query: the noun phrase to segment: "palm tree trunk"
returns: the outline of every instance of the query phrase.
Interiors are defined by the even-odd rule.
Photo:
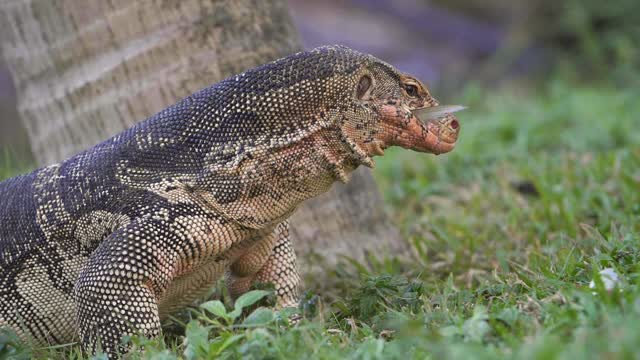
[[[198,90],[231,75],[301,49],[284,1],[219,0],[147,1],[113,0],[53,0],[49,1],[3,0],[0,10],[1,41],[3,53],[14,79],[18,97],[18,108],[34,154],[40,165],[54,163],[95,144],[125,129]],[[370,173],[364,170],[355,173],[352,182],[346,186],[337,186],[327,194],[311,201],[299,210],[292,221],[293,232],[302,255],[313,253],[325,255],[331,264],[340,253],[362,259],[366,249],[377,252],[389,247],[395,251],[403,251],[405,246],[398,233],[384,214],[380,197]]]

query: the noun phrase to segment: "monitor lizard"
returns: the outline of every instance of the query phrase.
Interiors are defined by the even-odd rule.
[[[152,337],[160,334],[162,318],[192,303],[222,277],[235,297],[244,292],[256,281],[274,283],[278,307],[297,306],[299,277],[289,236],[287,219],[303,201],[327,191],[335,181],[348,182],[349,173],[361,165],[374,167],[373,156],[381,156],[390,145],[438,155],[453,150],[459,131],[458,120],[448,112],[435,119],[419,119],[419,111],[440,105],[421,82],[374,57],[342,46],[327,46],[289,56],[223,80],[184,99],[131,128],[64,161],[0,182],[0,325],[14,329],[21,338],[43,345],[79,341],[88,352],[95,352],[99,346],[112,357],[127,350],[120,342],[123,335],[141,334]]]

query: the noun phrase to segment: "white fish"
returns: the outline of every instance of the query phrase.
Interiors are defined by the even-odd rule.
[[[441,105],[437,106],[429,107],[417,109],[412,111],[414,115],[424,122],[440,118],[452,113],[454,113],[466,109],[466,106],[456,105]]]

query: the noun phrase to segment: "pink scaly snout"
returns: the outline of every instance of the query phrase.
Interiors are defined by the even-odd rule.
[[[386,147],[391,146],[399,146],[416,151],[437,154],[441,154],[451,151],[455,146],[460,130],[460,125],[456,117],[448,112],[438,113],[438,107],[433,107],[435,110],[428,112],[419,109],[413,113],[408,113],[399,109],[395,106],[391,105],[385,105],[382,109],[383,118],[381,138]]]

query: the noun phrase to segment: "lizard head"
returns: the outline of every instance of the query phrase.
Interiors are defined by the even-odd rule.
[[[440,106],[438,102],[430,93],[426,86],[414,77],[402,73],[391,66],[370,56],[363,66],[356,70],[352,80],[354,109],[343,124],[342,131],[363,150],[370,156],[383,155],[385,149],[391,146],[399,146],[416,151],[437,154],[453,151],[460,129],[459,121],[451,113],[463,108],[454,106]]]

